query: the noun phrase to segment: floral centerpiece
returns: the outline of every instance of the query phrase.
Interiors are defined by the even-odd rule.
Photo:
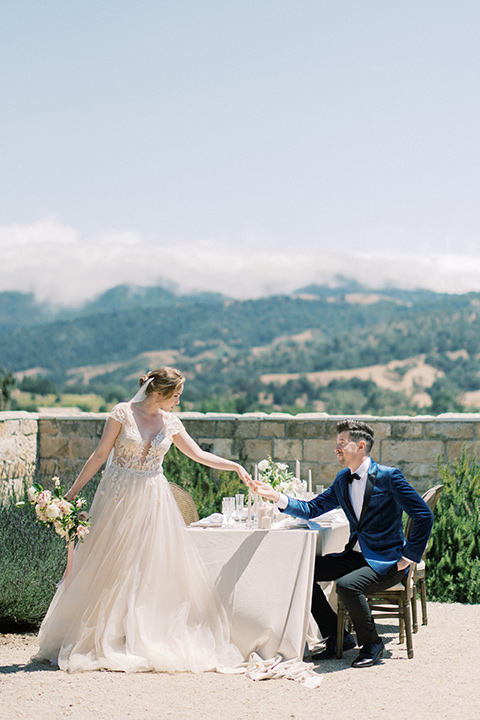
[[[307,490],[307,486],[306,481],[303,481],[296,477],[294,473],[290,472],[286,463],[275,463],[269,455],[268,458],[261,461],[257,466],[259,472],[258,479],[263,482],[267,483],[279,491],[293,497],[302,498]]]
[[[88,514],[83,508],[86,501],[78,496],[72,503],[65,498],[65,488],[61,485],[58,477],[53,477],[54,491],[46,490],[38,483],[34,483],[27,491],[28,502],[34,507],[37,520],[44,525],[53,525],[55,532],[65,539],[67,544],[78,539],[82,541],[89,532],[88,528],[91,524],[88,520]],[[24,501],[16,503],[18,507],[28,504]]]

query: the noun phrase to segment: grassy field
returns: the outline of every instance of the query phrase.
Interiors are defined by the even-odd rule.
[[[65,394],[59,395],[53,394],[43,395],[20,391],[17,389],[12,392],[12,409],[30,411],[36,411],[40,408],[50,408],[75,407],[87,412],[105,412],[109,409],[106,404],[104,398],[93,393],[87,394]]]

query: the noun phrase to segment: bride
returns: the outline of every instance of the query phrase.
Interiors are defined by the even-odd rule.
[[[132,400],[115,405],[107,420],[101,440],[67,494],[71,501],[109,458],[92,504],[90,534],[75,550],[71,572],[58,589],[41,626],[38,638],[40,649],[35,659],[46,659],[69,671],[109,670],[130,672],[147,671],[203,671],[238,665],[243,659],[236,647],[230,643],[226,614],[215,590],[209,580],[163,473],[162,461],[172,442],[189,458],[212,468],[236,472],[246,485],[252,480],[242,465],[202,450],[188,434],[177,416],[170,413],[179,404],[185,379],[176,368],[162,367],[140,378],[140,390]]]

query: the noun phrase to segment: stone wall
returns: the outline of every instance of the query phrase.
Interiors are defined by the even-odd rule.
[[[13,487],[17,489],[22,487],[24,479],[31,479],[35,471],[37,460],[38,432],[38,415],[25,412],[0,412],[0,479],[5,481],[3,488]]]
[[[317,484],[329,485],[338,470],[334,453],[336,422],[345,416],[328,416],[324,414],[307,414],[294,416],[283,414],[247,414],[243,415],[184,413],[180,416],[187,430],[202,447],[225,457],[242,461],[249,468],[270,454],[274,459],[288,462],[294,471],[297,458],[301,464],[301,473],[304,479],[311,469],[313,490]],[[66,480],[79,470],[95,447],[101,435],[106,415],[85,413],[71,416],[52,416],[13,412],[0,414],[0,467],[1,477],[13,480],[25,476],[30,477],[36,465],[43,474],[64,476]],[[383,417],[357,416],[374,426],[376,441],[371,455],[379,462],[400,467],[409,481],[421,492],[438,480],[437,459],[440,455],[442,463],[450,462],[458,457],[464,444],[470,454],[480,455],[480,413],[436,416],[396,417]]]

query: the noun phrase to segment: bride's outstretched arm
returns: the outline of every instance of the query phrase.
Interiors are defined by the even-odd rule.
[[[226,459],[209,452],[202,450],[200,447],[187,432],[184,430],[173,437],[173,441],[176,447],[189,458],[199,463],[218,470],[235,471],[246,485],[250,485],[253,482],[251,477],[242,465],[233,461]]]
[[[86,462],[74,483],[65,496],[67,500],[71,500],[75,498],[86,483],[90,480],[106,461],[113,447],[116,438],[121,428],[122,424],[112,418],[108,418],[105,425],[99,444]]]

